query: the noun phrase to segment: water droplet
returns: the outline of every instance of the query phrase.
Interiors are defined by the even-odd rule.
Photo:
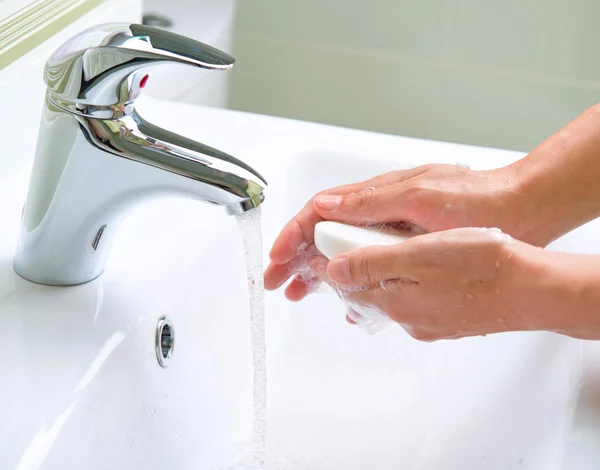
[[[500,262],[498,259],[495,264],[496,268],[500,268]]]
[[[375,187],[367,187],[363,190],[368,191],[372,191],[376,189]]]
[[[135,440],[134,438],[130,436],[128,439],[128,442],[130,446],[133,446],[134,442],[135,444]]]
[[[466,296],[468,300],[470,300],[474,299],[474,295],[471,293],[467,293],[467,295]]]
[[[496,323],[504,327],[506,327],[506,322],[504,318],[502,317],[497,317],[496,319]]]
[[[458,162],[456,165],[457,168],[465,169],[469,170],[470,168],[471,167],[467,164],[463,162]]]
[[[500,294],[501,291],[499,287],[498,286],[495,290],[496,295],[497,294]]]
[[[179,434],[175,434],[175,439],[178,440],[179,440]]]

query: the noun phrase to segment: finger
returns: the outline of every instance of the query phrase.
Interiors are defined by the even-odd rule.
[[[319,262],[311,264],[311,269],[315,274],[317,276],[332,287],[337,292],[337,286],[334,282],[330,280],[327,274],[327,268],[325,263]],[[355,325],[364,322],[365,320],[358,312],[350,307],[347,307],[346,321],[351,325]]]
[[[309,289],[307,284],[299,279],[294,278],[290,284],[286,287],[285,291],[285,295],[287,299],[293,302],[297,302],[303,299],[309,293]]]
[[[354,311],[358,314],[359,318],[365,318],[369,317],[364,314],[365,310],[373,309],[379,312],[383,311],[384,296],[386,296],[386,292],[379,286],[374,286],[367,289],[348,292],[345,296],[345,300],[350,304]]]
[[[402,279],[408,282],[418,282],[417,273],[418,260],[415,255],[415,250],[411,247],[415,244],[410,242],[418,237],[403,242],[388,246],[373,246],[355,249],[332,260],[328,265],[327,274],[334,281],[343,285],[366,286],[378,285],[383,281],[391,279]]]
[[[278,264],[284,264],[288,262],[296,255],[297,251],[301,244],[309,241],[314,238],[314,226],[320,221],[325,220],[315,210],[312,199],[304,207],[283,229],[275,241],[270,252],[270,257],[272,261]],[[369,180],[357,183],[340,186],[326,191],[320,194],[340,195],[359,192],[368,187],[377,187],[390,184],[392,180],[400,178],[404,172],[395,172],[378,176]]]
[[[415,319],[411,312],[415,291],[414,292],[415,284],[398,281],[395,285],[393,291],[398,295],[390,296],[389,290],[381,286],[375,286],[365,290],[350,292],[347,296],[347,303],[359,314],[359,323],[371,320],[377,321],[383,315],[404,326],[413,322]]]
[[[330,283],[331,282],[327,274],[327,266],[329,261],[326,257],[322,255],[312,260],[309,267],[315,277],[325,282]]]
[[[328,260],[325,257],[321,256],[312,260],[310,267],[312,273],[306,273],[296,276],[285,290],[285,294],[288,299],[295,302],[302,300],[307,295],[313,292],[318,291],[320,286],[327,276],[326,275],[326,265]]]
[[[327,274],[327,270],[325,265],[321,263],[316,263],[311,265],[311,269],[314,273],[334,290],[344,301],[344,302],[348,302],[348,297],[344,291],[344,293],[340,292],[339,287],[336,283],[331,280]],[[356,325],[365,322],[366,320],[359,312],[352,308],[353,307],[348,306],[347,308],[346,321],[352,325]]]
[[[320,195],[314,198],[314,208],[316,213],[325,220],[330,220],[356,224],[369,224],[401,221],[408,216],[408,211],[402,208],[402,186],[395,185],[389,187],[367,188],[359,192],[345,195]]]
[[[265,290],[271,291],[280,288],[289,278],[291,274],[288,265],[286,264],[279,265],[274,263],[270,263],[264,273],[264,284]]]
[[[411,218],[411,208],[402,203],[403,196],[410,187],[403,183],[409,179],[419,175],[426,171],[424,166],[396,174],[395,180],[392,184],[369,187],[365,187],[362,191],[344,194],[325,194],[317,195],[314,199],[314,208],[316,213],[324,219],[359,224],[367,224],[393,222],[401,221],[415,223]]]
[[[314,227],[318,222],[322,220],[317,213],[305,207],[291,220],[286,224],[279,234],[274,242],[269,255],[271,260],[277,264],[285,264],[292,260],[297,253],[302,243],[310,240],[313,235],[309,235],[311,225],[314,233]]]
[[[313,242],[304,245],[303,249],[298,251],[295,257],[285,264],[278,264],[272,261],[265,272],[265,290],[274,290],[280,287],[292,276],[307,271],[310,263],[319,262],[325,266],[328,261],[317,249]]]

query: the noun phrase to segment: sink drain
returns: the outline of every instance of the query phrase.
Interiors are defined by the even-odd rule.
[[[157,359],[159,364],[163,367],[167,367],[171,358],[174,347],[175,337],[174,329],[172,324],[168,317],[163,316],[159,318],[157,325],[155,343]]]

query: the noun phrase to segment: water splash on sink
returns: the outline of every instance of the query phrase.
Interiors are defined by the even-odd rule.
[[[267,392],[265,321],[264,288],[262,258],[263,253],[261,227],[261,208],[258,207],[236,217],[237,218],[244,244],[246,259],[250,309],[251,343],[253,354],[254,377],[253,390],[254,412],[253,435],[252,468],[258,470],[265,468]]]

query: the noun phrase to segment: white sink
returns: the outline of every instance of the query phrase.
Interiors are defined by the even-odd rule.
[[[56,288],[34,285],[14,275],[11,264],[27,177],[27,170],[0,185],[0,219],[7,224],[0,235],[0,341],[3,410],[0,425],[0,467],[13,470],[201,469],[220,460],[252,435],[252,378],[246,281],[242,244],[235,220],[216,208],[185,200],[156,200],[131,215],[118,233],[103,277],[79,287]],[[397,326],[372,337],[345,323],[343,306],[336,298],[317,294],[298,304],[286,303],[281,292],[267,294],[269,381],[269,445],[301,463],[296,468],[442,470],[514,469],[547,470],[567,468],[565,461],[581,462],[577,469],[593,469],[598,457],[586,444],[600,420],[592,421],[579,399],[581,370],[593,377],[596,370],[581,358],[589,354],[579,341],[544,333],[507,334],[430,344],[415,341]],[[262,172],[271,184],[263,210],[263,230],[266,249],[283,223],[319,189],[426,162],[465,162],[479,168],[500,166],[519,157],[516,153],[401,138],[221,110],[200,108],[151,100],[144,109],[149,120],[234,154]],[[172,320],[177,342],[168,368],[159,367],[154,349],[157,320],[165,314]],[[560,241],[560,248],[591,252],[598,230],[593,223]]]

